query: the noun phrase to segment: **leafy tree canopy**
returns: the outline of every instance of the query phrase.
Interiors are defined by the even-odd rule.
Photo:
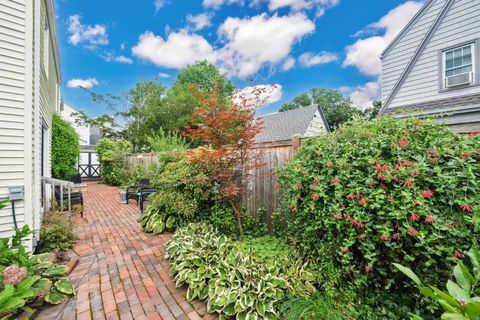
[[[318,104],[323,110],[326,119],[331,129],[335,129],[341,124],[351,119],[353,116],[362,114],[359,110],[354,107],[350,98],[344,97],[340,91],[332,89],[322,88],[314,88],[296,97],[290,102],[283,105],[279,111],[282,112],[314,104]]]

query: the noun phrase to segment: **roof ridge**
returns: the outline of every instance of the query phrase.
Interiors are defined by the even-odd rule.
[[[440,12],[433,22],[432,26],[429,29],[422,40],[400,76],[398,80],[395,84],[390,93],[383,103],[383,105],[379,112],[379,115],[382,115],[399,89],[402,84],[423,51],[429,40],[430,40],[438,26],[455,0],[446,0],[445,4]]]

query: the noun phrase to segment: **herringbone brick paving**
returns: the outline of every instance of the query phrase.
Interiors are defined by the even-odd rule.
[[[185,300],[185,289],[176,288],[169,275],[168,263],[164,258],[165,245],[171,235],[144,234],[136,220],[140,214],[133,200],[129,205],[121,204],[117,188],[90,181],[84,194],[85,206],[85,221],[79,223],[77,228],[79,240],[74,250],[80,257],[79,263],[70,276],[77,289],[77,296],[64,304],[44,309],[35,319],[161,319],[165,320],[176,319],[213,319],[217,317],[206,313],[206,306],[204,302],[198,301],[190,303]]]

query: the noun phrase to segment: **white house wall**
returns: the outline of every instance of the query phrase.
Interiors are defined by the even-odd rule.
[[[31,86],[31,70],[26,67],[31,56],[27,56],[30,38],[27,31],[30,25],[26,18],[32,7],[26,0],[1,0],[0,5],[0,155],[0,197],[8,197],[8,186],[25,185],[26,163],[31,163],[25,157],[25,129],[25,117],[31,117],[30,109],[25,108],[26,104],[31,102],[31,98],[25,90],[27,86]],[[11,207],[0,210],[0,237],[9,237],[12,233],[13,224]],[[24,201],[18,201],[16,205],[17,222],[21,225],[32,221],[26,221]],[[32,207],[27,199],[27,206]]]
[[[466,95],[480,92],[480,88],[476,86],[461,89],[445,91],[441,90],[439,80],[441,76],[441,51],[452,46],[461,45],[469,41],[477,41],[480,37],[480,0],[455,0],[428,43],[404,81],[402,85],[391,101],[389,109],[428,101],[448,98],[460,95]],[[478,50],[475,52],[477,63],[480,56]]]

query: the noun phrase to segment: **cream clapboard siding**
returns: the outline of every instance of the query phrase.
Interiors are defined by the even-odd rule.
[[[439,99],[443,99],[480,92],[480,88],[474,86],[456,90],[442,91],[440,85],[441,73],[440,66],[440,52],[449,47],[462,44],[468,41],[477,41],[480,37],[480,0],[455,0],[428,42],[421,54],[391,102],[389,108],[401,107],[405,105],[409,105]],[[480,56],[477,47],[476,58],[477,62]]]
[[[30,57],[26,56],[26,33],[27,25],[26,16],[27,8],[24,0],[1,0],[0,5],[0,155],[0,197],[8,196],[8,187],[14,185],[25,185],[25,157],[24,153],[25,145],[25,104],[26,100],[25,89],[27,85],[25,63]],[[10,206],[0,211],[0,237],[10,237],[13,226],[12,215]],[[17,221],[21,225],[25,224],[25,202],[16,202]]]
[[[45,171],[46,175],[50,175],[50,153],[52,114],[59,111],[59,88],[60,76],[57,72],[56,45],[51,39],[55,38],[52,0],[1,0],[0,5],[0,198],[8,195],[8,186],[19,185],[25,186],[25,201],[16,202],[16,213],[18,225],[29,224],[34,230],[40,228],[40,211],[41,133],[42,123],[47,129],[47,154]],[[0,237],[9,237],[12,233],[13,224],[11,206],[0,211]],[[45,50],[45,27],[49,18],[50,24],[50,32],[49,51]],[[44,62],[48,52],[48,65]]]
[[[382,100],[386,101],[407,65],[427,32],[440,12],[446,1],[447,0],[434,0],[429,6],[417,19],[412,26],[408,27],[405,31],[392,47],[386,52],[382,58]]]

